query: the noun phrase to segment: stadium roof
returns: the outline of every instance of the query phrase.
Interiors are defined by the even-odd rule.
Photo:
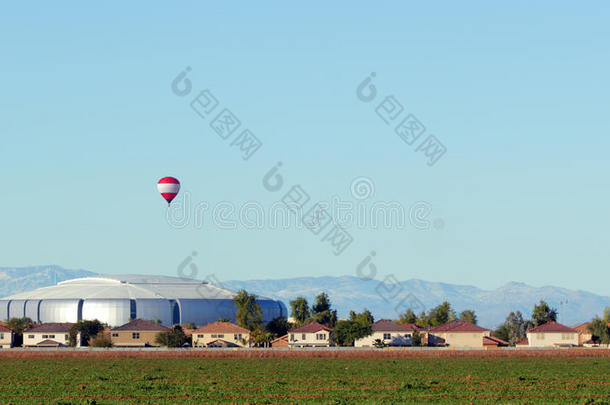
[[[137,275],[108,275],[80,278],[61,282],[54,286],[45,287],[3,298],[13,300],[26,299],[146,299],[162,298],[169,299],[175,298],[190,299],[232,299],[234,295],[232,291],[212,285],[204,281],[176,277]]]

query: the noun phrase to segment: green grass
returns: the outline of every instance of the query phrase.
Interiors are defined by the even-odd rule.
[[[0,359],[0,403],[252,403],[426,403],[609,403],[610,397],[610,359],[604,358],[419,358],[397,359],[228,359],[189,358],[179,359],[91,358],[83,359]]]

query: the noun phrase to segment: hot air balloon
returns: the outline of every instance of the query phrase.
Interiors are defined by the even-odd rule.
[[[158,181],[157,188],[162,197],[168,202],[168,207],[172,201],[177,195],[180,189],[180,182],[176,178],[172,177],[164,177]]]

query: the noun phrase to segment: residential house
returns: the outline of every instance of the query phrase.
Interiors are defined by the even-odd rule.
[[[522,338],[515,343],[516,348],[525,348],[529,347],[529,342],[527,337],[523,337],[525,338]]]
[[[271,342],[271,347],[274,348],[285,348],[289,347],[288,340],[288,334],[282,336],[277,338]]]
[[[10,329],[4,325],[0,325],[0,347],[5,348],[11,348],[13,344],[14,336],[14,332]]]
[[[136,319],[118,327],[112,328],[110,334],[112,345],[116,347],[140,347],[161,346],[155,341],[158,333],[169,330],[167,328],[154,322],[140,319]]]
[[[529,347],[548,347],[571,346],[578,346],[578,332],[574,329],[553,321],[541,325],[530,329],[526,332],[529,344]]]
[[[406,324],[402,324],[412,336],[417,332],[420,336],[421,340],[420,345],[423,346],[427,346],[428,344],[428,334],[427,329],[419,325],[413,323],[410,323]]]
[[[372,333],[369,335],[359,339],[354,342],[354,347],[375,347],[375,345],[394,346],[411,346],[413,330],[404,325],[396,324],[390,320],[382,319],[372,324]]]
[[[507,347],[511,344],[510,343],[496,337],[492,336],[483,336],[483,348],[488,349],[493,349],[501,347]]]
[[[478,348],[484,347],[482,338],[491,336],[491,330],[460,320],[455,320],[439,326],[433,327],[428,329],[428,345],[433,346],[446,346],[455,347]]]
[[[23,334],[23,347],[61,347],[69,345],[69,330],[75,324],[71,323],[43,323],[45,324],[37,325],[24,331]]]
[[[592,341],[592,334],[589,330],[588,327],[590,324],[590,322],[585,322],[580,324],[573,327],[573,328],[578,334],[578,345],[581,346],[585,344],[585,342]]]
[[[330,347],[330,341],[331,329],[312,320],[312,322],[290,330],[288,333],[289,339],[288,343],[290,347]]]
[[[216,321],[205,325],[192,331],[192,343],[193,347],[249,347],[250,331],[231,322],[226,322]]]

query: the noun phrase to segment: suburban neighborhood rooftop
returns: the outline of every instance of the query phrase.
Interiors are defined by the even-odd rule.
[[[73,323],[45,323],[32,328],[27,330],[28,333],[35,333],[56,332],[68,332],[73,325]]]
[[[454,320],[445,324],[433,327],[428,330],[431,332],[480,332],[487,331],[490,329],[483,328],[465,321],[458,320]]]
[[[291,333],[314,333],[323,330],[330,332],[333,330],[331,329],[326,326],[320,324],[317,322],[313,321],[309,323],[296,328],[289,331]]]
[[[135,320],[131,321],[124,325],[113,328],[112,331],[163,331],[167,329],[167,328],[163,326],[153,322],[140,319]]]
[[[196,329],[194,332],[199,333],[249,333],[250,331],[231,322],[226,322],[218,321],[216,322],[209,323]]]
[[[573,333],[577,331],[573,328],[571,328],[554,321],[546,323],[530,329],[526,332],[531,333],[554,333],[552,332],[559,333]]]

